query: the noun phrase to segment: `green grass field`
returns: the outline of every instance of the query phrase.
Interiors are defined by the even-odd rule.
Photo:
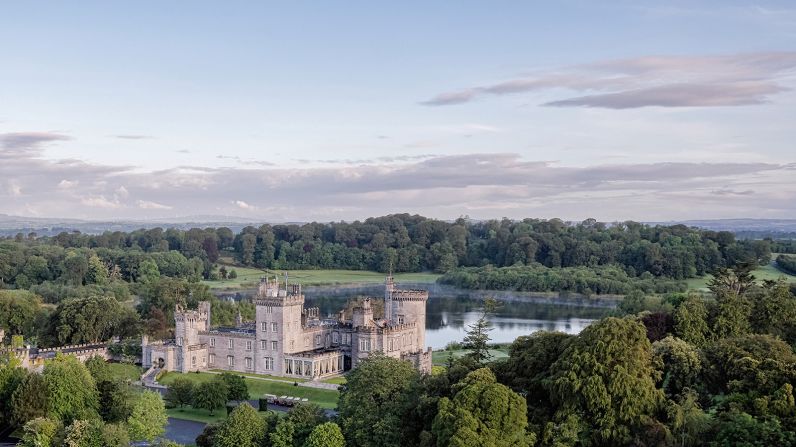
[[[469,351],[463,350],[441,350],[432,352],[432,364],[436,366],[441,366],[445,365],[450,355],[452,354],[454,358],[458,358],[466,354]],[[490,349],[489,352],[492,357],[491,360],[495,360],[508,357],[508,346],[497,349]]]
[[[369,283],[379,283],[384,281],[385,274],[379,272],[347,270],[287,270],[289,281],[307,286],[314,285],[323,285]],[[216,290],[233,290],[242,288],[253,287],[258,283],[261,277],[267,275],[272,277],[276,275],[282,280],[286,271],[280,270],[264,270],[245,267],[228,266],[225,267],[229,270],[234,269],[238,275],[236,279],[213,281],[203,281],[203,283]],[[394,275],[396,282],[427,283],[434,283],[440,275],[434,273],[422,272],[420,273],[398,273]]]
[[[305,387],[295,386],[290,382],[283,382],[255,379],[257,378],[246,378],[245,380],[249,390],[250,398],[257,399],[261,397],[265,394],[272,394],[278,396],[286,395],[297,397],[306,398],[311,402],[328,409],[332,409],[336,408],[339,397],[339,392],[335,390],[329,390]],[[158,380],[162,385],[168,385],[174,381],[177,377],[185,377],[197,383],[209,381],[216,377],[218,374],[204,373],[190,373],[184,374],[172,372],[167,372]]]
[[[107,363],[114,378],[123,379],[128,380],[134,382],[140,380],[140,376],[143,372],[142,368],[135,365],[123,363]]]
[[[752,272],[756,279],[760,282],[767,280],[777,280],[781,277],[784,277],[790,283],[796,282],[796,276],[784,272],[776,267],[773,261],[768,265],[759,267]],[[707,275],[700,278],[691,278],[686,281],[690,290],[707,290],[707,284],[711,277],[711,275]],[[776,259],[779,254],[772,254],[772,259]]]

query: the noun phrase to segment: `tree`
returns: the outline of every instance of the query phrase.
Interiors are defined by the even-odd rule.
[[[407,401],[408,393],[413,384],[419,379],[419,374],[408,362],[376,354],[365,360],[355,369],[348,374],[346,386],[341,393],[338,408],[341,427],[351,447],[365,447],[375,445],[387,447],[403,445],[402,432],[402,418],[413,404]]]
[[[252,406],[247,403],[242,403],[233,410],[225,421],[221,423],[214,436],[214,447],[256,447],[261,446],[266,434],[266,424],[264,420]]]
[[[497,301],[492,298],[487,298],[484,303],[484,307],[481,317],[474,323],[470,325],[461,347],[469,352],[465,355],[479,366],[483,366],[491,357],[488,344],[490,340],[489,334],[491,324],[488,319],[488,315],[494,312],[497,306]]]
[[[100,356],[94,355],[85,362],[85,365],[91,375],[94,379],[96,383],[107,381],[111,381],[113,377],[112,373],[105,359]]]
[[[138,271],[137,281],[141,283],[146,285],[150,285],[156,282],[160,277],[160,272],[157,264],[153,260],[147,259],[142,262],[139,266]]]
[[[132,407],[132,412],[127,420],[128,430],[132,440],[140,441],[141,440],[152,441],[159,436],[165,433],[165,427],[168,421],[163,400],[158,392],[151,391],[146,391],[139,395]]]
[[[743,446],[756,447],[779,446],[785,447],[796,445],[796,434],[783,428],[779,420],[775,418],[769,418],[757,419],[746,413],[731,412],[725,414],[720,421],[719,429],[710,445],[714,447],[728,447]]]
[[[711,416],[702,411],[699,406],[697,394],[693,391],[687,390],[680,399],[678,403],[672,403],[668,410],[668,414],[676,444],[681,447],[702,445],[705,433],[710,429],[711,423]]]
[[[768,333],[792,341],[796,336],[794,329],[794,321],[796,321],[796,300],[791,293],[789,284],[782,278],[778,281],[767,281],[761,293],[754,302],[750,320],[753,330],[757,333]]]
[[[48,415],[51,419],[60,420],[67,424],[78,419],[90,419],[99,417],[97,411],[99,406],[98,393],[95,382],[86,367],[75,356],[58,354],[55,358],[46,363],[43,370],[43,376],[49,398],[48,403]]]
[[[43,418],[47,415],[48,405],[48,393],[46,384],[42,375],[34,373],[27,375],[13,393],[11,404],[13,408],[13,419],[18,426],[22,426],[28,421],[38,418]]]
[[[17,366],[18,362],[14,356],[10,355],[11,360],[6,365],[0,360],[0,423],[11,425],[13,418],[13,412],[12,397],[16,391],[30,373],[26,370]]]
[[[483,368],[472,372],[456,387],[460,390],[450,399],[444,396],[439,402],[439,410],[431,428],[437,439],[437,447],[472,447],[483,446],[506,447],[531,447],[535,440],[526,433],[527,420],[526,415],[526,405],[522,397],[511,391],[508,387],[497,383],[494,375],[489,369]]]
[[[293,429],[293,444],[301,447],[308,438],[313,429],[317,426],[328,421],[328,418],[322,408],[315,404],[309,403],[304,403],[293,407],[288,413],[285,419],[291,422]]]
[[[653,344],[653,354],[656,361],[661,368],[662,376],[662,389],[670,396],[679,394],[687,388],[692,388],[701,372],[701,361],[698,350],[681,339],[669,336]]]
[[[304,447],[345,447],[345,440],[339,426],[335,423],[331,422],[327,422],[316,426],[312,431],[304,444]]]
[[[182,408],[187,405],[193,404],[195,386],[193,381],[184,377],[177,377],[168,387],[165,396],[165,400],[170,406]]]
[[[54,442],[60,424],[50,419],[44,418],[37,418],[27,422],[24,427],[24,434],[18,446],[23,447],[58,447]]]
[[[689,343],[698,347],[703,346],[706,342],[709,331],[707,320],[707,310],[703,301],[698,295],[692,294],[687,297],[677,308],[674,313],[674,330],[676,335],[681,339]]]
[[[226,385],[227,395],[227,401],[244,401],[249,399],[249,393],[247,385],[243,376],[242,376],[228,372],[224,372],[220,376],[221,381]]]
[[[562,421],[571,414],[579,415],[592,430],[591,437],[596,443],[613,444],[626,444],[631,438],[631,429],[652,416],[662,399],[662,392],[655,387],[656,372],[652,365],[652,351],[644,326],[634,320],[609,317],[590,325],[579,334],[551,368],[553,374],[549,384],[553,404],[558,405],[557,420]]]
[[[553,415],[554,409],[552,405],[549,392],[545,385],[551,376],[550,368],[566,349],[575,336],[559,332],[552,332],[540,331],[528,336],[520,336],[511,345],[509,349],[509,357],[501,362],[496,362],[493,367],[500,383],[504,383],[514,391],[526,397],[528,408],[528,418],[530,422],[539,424],[548,421]]]
[[[290,420],[283,419],[278,422],[274,430],[269,435],[269,439],[272,447],[294,447],[294,434],[295,428]]]
[[[227,392],[226,385],[221,379],[216,379],[199,384],[196,388],[193,401],[193,406],[196,408],[205,409],[209,411],[210,415],[213,415],[215,410],[224,406],[227,402]]]
[[[66,447],[103,447],[102,436],[103,425],[101,421],[94,419],[89,420],[75,420],[65,429],[64,433],[65,437],[62,444]]]

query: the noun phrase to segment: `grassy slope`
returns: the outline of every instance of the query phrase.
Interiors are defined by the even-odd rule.
[[[114,378],[118,378],[132,381],[136,381],[140,380],[140,376],[143,372],[142,368],[135,365],[122,363],[108,363],[108,365]]]
[[[432,355],[432,364],[438,366],[442,366],[446,364],[448,357],[452,354],[456,358],[460,357],[466,354],[469,351],[463,350],[441,350],[437,351],[434,351]],[[490,349],[489,352],[492,357],[491,360],[495,360],[508,357],[508,346],[497,349]]]
[[[332,409],[336,407],[339,396],[338,391],[296,386],[289,382],[281,382],[246,378],[245,380],[249,390],[250,398],[257,399],[261,397],[265,394],[272,394],[278,396],[285,395],[304,398],[324,408]],[[199,383],[211,380],[217,376],[216,374],[204,373],[193,373],[183,374],[172,372],[166,372],[159,380],[160,384],[167,385],[173,382],[176,377],[182,376],[188,378],[194,382]]]
[[[777,280],[781,277],[785,277],[788,282],[796,282],[796,276],[784,272],[776,267],[773,260],[772,263],[765,266],[759,267],[752,272],[758,281],[769,280]],[[706,290],[707,284],[711,277],[711,275],[707,275],[700,278],[692,278],[686,281],[690,289],[697,290]],[[772,254],[772,259],[776,259],[779,254]]]
[[[379,283],[383,281],[385,276],[383,273],[368,271],[340,270],[288,270],[289,281],[306,285],[348,284],[357,283]],[[263,275],[278,276],[282,281],[285,271],[265,270],[243,267],[235,267],[227,266],[228,270],[234,269],[238,275],[237,279],[214,281],[202,281],[212,289],[227,289],[231,290],[255,286]],[[394,275],[397,282],[433,283],[440,275],[432,273],[399,273]]]

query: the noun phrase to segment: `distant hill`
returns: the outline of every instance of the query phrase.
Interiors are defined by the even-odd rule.
[[[783,239],[796,239],[796,219],[726,219],[704,220],[695,220],[660,222],[649,222],[653,224],[669,225],[680,224],[717,231],[730,231],[736,234],[737,237],[745,239],[760,239],[764,238]]]

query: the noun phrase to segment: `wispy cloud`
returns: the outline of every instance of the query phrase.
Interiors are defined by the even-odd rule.
[[[363,160],[327,160],[331,166],[295,168],[249,166],[215,168],[188,166],[145,172],[129,167],[116,167],[70,160],[47,160],[31,153],[19,153],[0,162],[0,213],[99,218],[208,214],[259,216],[266,220],[349,219],[400,211],[416,212],[446,219],[465,214],[477,217],[505,217],[542,216],[656,219],[749,215],[782,217],[796,212],[796,191],[792,165],[776,163],[653,163],[609,164],[575,167],[544,161],[527,160],[514,153],[471,154],[447,156],[429,154],[419,159],[398,156]]]
[[[114,135],[114,137],[119,139],[134,140],[153,139],[154,137],[153,136],[145,135],[127,134],[123,134],[125,135]]]
[[[619,109],[653,106],[668,107],[706,107],[754,105],[769,101],[771,96],[789,89],[782,80],[796,69],[796,52],[769,52],[718,56],[652,56],[599,62],[562,68],[558,70],[541,72],[489,85],[471,87],[442,93],[421,103],[432,106],[440,106],[466,103],[481,97],[507,95],[539,91],[554,92],[560,90],[593,93],[546,102],[542,105],[564,107],[597,107]]]
[[[45,143],[57,141],[65,141],[72,138],[63,134],[51,132],[15,132],[13,133],[6,133],[0,134],[0,148],[7,151],[38,150]]]

